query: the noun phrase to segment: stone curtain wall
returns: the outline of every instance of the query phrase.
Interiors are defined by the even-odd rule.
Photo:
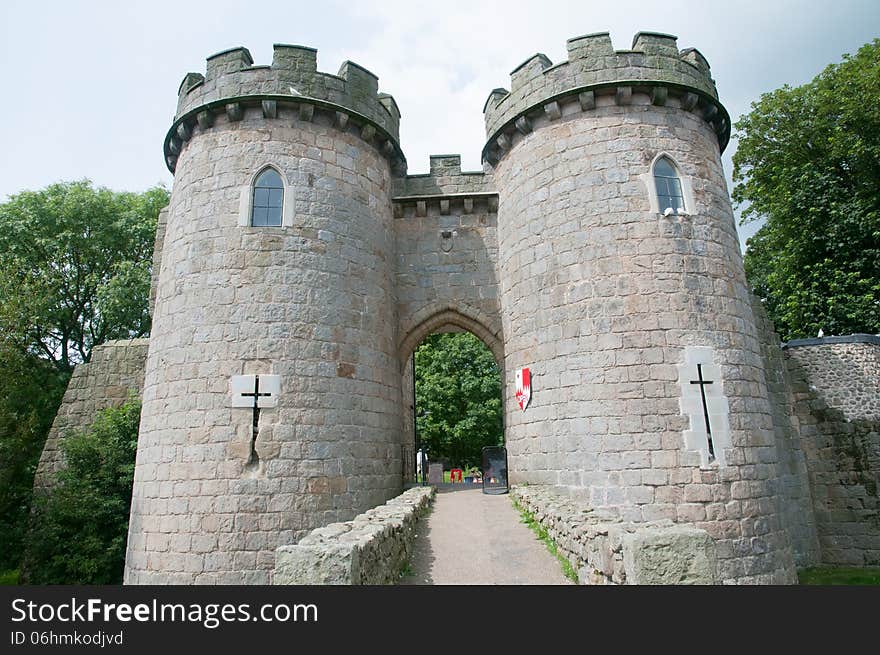
[[[97,346],[93,349],[90,362],[78,365],[73,373],[46,441],[35,476],[35,489],[51,487],[55,481],[55,473],[65,465],[60,445],[66,434],[73,430],[85,430],[93,424],[99,410],[123,404],[131,392],[140,396],[143,386],[145,365],[149,339],[113,340]]]
[[[579,584],[632,584],[639,585],[700,584],[705,585],[718,583],[715,543],[706,531],[687,526],[676,525],[669,519],[642,523],[625,522],[615,516],[594,510],[587,504],[559,494],[547,486],[513,486],[511,493],[515,501],[539,521],[556,544],[560,552],[577,572]]]
[[[880,336],[858,334],[842,337],[831,337],[797,340],[787,343],[785,349],[786,357],[803,372],[820,397],[832,408],[840,410],[848,420],[863,419],[880,421]]]
[[[335,584],[340,585],[374,585],[395,584],[412,553],[418,521],[427,511],[435,496],[435,487],[415,487],[382,505],[368,511],[345,523],[336,523],[314,530],[294,545],[287,545],[277,548],[273,582],[277,585]]]
[[[802,446],[806,459],[822,563],[837,565],[880,565],[880,423],[873,410],[880,377],[877,372],[878,345],[874,336],[855,335],[851,337],[832,337],[821,340],[804,340],[788,344],[784,352],[794,400],[793,413],[798,424]]]

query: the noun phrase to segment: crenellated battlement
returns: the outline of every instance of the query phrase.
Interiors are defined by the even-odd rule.
[[[708,62],[698,50],[691,48],[679,51],[676,36],[642,31],[634,36],[631,50],[614,50],[609,34],[604,32],[572,38],[567,41],[568,60],[554,65],[545,54],[535,54],[514,69],[510,75],[510,90],[498,88],[492,90],[484,106],[484,112],[488,141],[483,157],[490,162],[496,161],[509,146],[514,133],[528,134],[533,117],[546,116],[552,120],[561,116],[561,102],[578,100],[583,111],[595,108],[597,96],[615,96],[616,104],[630,104],[633,92],[646,92],[654,105],[676,104],[687,110],[701,112],[717,132],[722,150],[729,137],[729,118],[719,103],[717,93]]]
[[[336,75],[317,71],[317,49],[297,45],[275,44],[272,65],[255,65],[249,51],[243,47],[231,48],[208,57],[205,74],[189,72],[185,75],[178,90],[178,103],[174,123],[166,138],[165,153],[169,168],[173,171],[179,150],[197,126],[204,129],[213,125],[216,116],[226,114],[231,121],[240,120],[246,105],[261,105],[266,118],[276,117],[279,104],[297,108],[301,119],[310,120],[316,108],[336,112],[335,122],[343,129],[361,129],[366,140],[375,141],[388,155],[405,163],[398,144],[400,112],[392,96],[378,91],[378,76],[352,61],[344,61]]]
[[[497,194],[492,175],[482,171],[461,171],[461,158],[459,154],[438,154],[429,156],[430,166],[430,173],[409,175],[393,179],[394,216],[398,218],[404,216],[407,207],[413,208],[412,214],[416,216],[426,216],[430,207],[439,207],[439,215],[449,214],[454,207],[460,205],[460,211],[465,214],[469,214],[482,207],[490,213],[497,211]]]
[[[483,171],[461,171],[461,156],[457,154],[436,154],[429,157],[430,166],[429,173],[408,175],[394,180],[394,197],[437,196],[446,195],[491,194],[495,193],[491,174],[487,174]]]

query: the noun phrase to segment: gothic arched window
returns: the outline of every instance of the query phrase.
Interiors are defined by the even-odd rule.
[[[655,182],[660,213],[666,213],[670,208],[674,214],[684,213],[686,209],[679,175],[673,162],[667,157],[663,156],[656,161],[653,168],[653,174]]]
[[[284,186],[280,174],[274,168],[268,167],[259,174],[254,182],[250,225],[255,226],[282,226],[282,210],[284,197]]]

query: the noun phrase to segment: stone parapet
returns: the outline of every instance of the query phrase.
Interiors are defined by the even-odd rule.
[[[458,154],[430,155],[430,173],[409,175],[394,180],[393,192],[394,198],[403,197],[483,194],[496,194],[492,175],[482,171],[461,171],[461,156]]]
[[[418,520],[427,511],[435,496],[435,487],[415,487],[379,506],[368,511],[345,523],[334,523],[312,531],[296,544],[277,547],[274,574],[274,585],[363,585],[394,584],[410,556],[416,534],[415,530]]]
[[[689,526],[677,525],[668,520],[640,523],[625,522],[611,515],[592,509],[587,505],[556,493],[550,486],[513,486],[512,497],[545,528],[561,553],[577,571],[579,584],[620,584],[641,585],[664,584],[718,584],[714,542],[706,531]]]
[[[430,172],[426,174],[417,174],[394,178],[393,183],[394,218],[401,218],[405,216],[418,217],[457,214],[496,213],[498,205],[498,195],[495,189],[492,175],[481,171],[462,171],[460,154],[430,155]]]
[[[405,171],[405,160],[398,144],[400,112],[392,95],[378,92],[378,77],[356,63],[345,61],[336,75],[316,71],[316,49],[300,46],[275,44],[272,66],[255,65],[247,48],[237,47],[208,57],[206,74],[187,72],[179,88],[177,109],[174,122],[165,139],[165,157],[168,168],[174,173],[179,152],[195,131],[210,129],[218,119],[234,122],[240,121],[249,107],[259,108],[265,118],[278,118],[288,110],[292,110],[298,120],[312,122],[316,110],[330,114],[335,125],[342,130],[358,130],[365,141],[372,142],[394,160],[396,166]]]
[[[608,33],[591,34],[567,40],[568,60],[555,65],[543,54],[535,54],[511,72],[511,89],[497,88],[491,92],[484,106],[487,140],[482,159],[493,165],[511,146],[516,134],[525,135],[532,131],[534,121],[541,119],[556,120],[571,111],[593,110],[607,98],[612,104],[627,105],[635,103],[634,94],[646,95],[649,103],[658,106],[673,106],[697,113],[709,123],[717,135],[721,151],[727,145],[730,133],[730,119],[718,98],[707,60],[694,48],[678,51],[676,36],[641,31],[635,36],[631,50],[615,51]]]

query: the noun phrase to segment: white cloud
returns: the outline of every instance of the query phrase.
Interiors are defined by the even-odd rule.
[[[394,95],[402,112],[401,141],[411,172],[427,171],[429,153],[461,153],[465,169],[479,169],[484,136],[482,105],[492,88],[509,86],[509,71],[539,50],[556,62],[566,58],[565,39],[589,32],[610,31],[616,48],[628,48],[636,31],[647,30],[677,34],[680,47],[697,47],[709,60],[722,100],[735,120],[761,94],[785,83],[799,84],[809,80],[825,66],[874,37],[880,20],[880,3],[870,0],[698,3],[683,0],[594,2],[560,0],[550,3],[512,1],[376,2],[289,2],[259,6],[229,0],[195,3],[174,1],[69,3],[58,0],[46,3],[4,2],[0,8],[0,50],[6,63],[4,87],[11,92],[1,107],[0,138],[6,152],[0,163],[0,196],[66,179],[87,177],[112,188],[143,189],[159,181],[171,182],[162,162],[161,144],[175,108],[177,84],[187,71],[203,71],[207,55],[238,44],[249,47],[257,63],[270,63],[273,42],[298,43],[319,48],[319,69],[335,73],[343,59],[351,59],[379,75],[381,89]]]

